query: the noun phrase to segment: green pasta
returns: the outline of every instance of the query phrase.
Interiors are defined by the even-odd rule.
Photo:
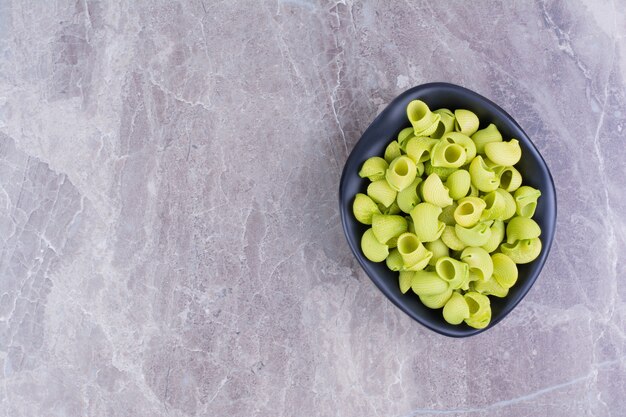
[[[431,153],[431,163],[433,167],[453,168],[457,168],[465,164],[467,157],[466,151],[462,146],[455,143],[451,143],[443,139],[438,141],[433,147]]]
[[[424,269],[428,264],[432,255],[432,253],[426,249],[422,243],[414,233],[403,233],[398,239],[398,250],[402,258],[404,269],[414,271],[418,271]]]
[[[478,131],[471,136],[471,138],[474,142],[476,146],[477,153],[484,155],[484,148],[487,143],[496,142],[501,142],[503,138],[501,134],[493,123],[486,128]]]
[[[446,322],[455,325],[459,324],[470,317],[470,313],[468,304],[462,294],[457,291],[454,291],[449,299],[446,303],[443,309],[443,316]]]
[[[522,177],[518,170],[511,166],[501,167],[503,166],[498,166],[494,168],[494,170],[500,182],[500,187],[504,190],[508,192],[513,192],[518,189],[521,185],[522,181]]]
[[[454,218],[454,213],[457,207],[458,207],[458,203],[457,202],[453,202],[452,204],[444,208],[439,216],[439,220],[443,222],[446,225],[455,226],[456,222]]]
[[[442,257],[448,257],[450,253],[449,254],[449,249],[447,245],[440,239],[438,239],[433,241],[424,243],[425,248],[433,254],[428,265],[435,266],[438,259]]]
[[[397,248],[395,248],[390,251],[388,256],[385,261],[388,268],[393,271],[400,271],[404,269],[404,265],[402,257]],[[396,245],[398,240],[396,239]]]
[[[406,147],[406,152],[407,156],[411,158],[416,163],[429,161],[431,157],[431,153],[433,146],[439,142],[438,140],[426,137],[413,137],[407,142]]]
[[[406,156],[397,156],[390,164],[386,172],[386,179],[391,188],[397,191],[401,191],[409,186],[416,179],[417,173],[417,169],[414,161],[410,158]]]
[[[470,228],[476,225],[480,220],[487,203],[484,200],[477,197],[466,197],[459,200],[458,206],[454,212],[454,220],[459,225],[466,228]]]
[[[455,130],[469,136],[473,135],[478,129],[479,125],[479,120],[477,116],[472,112],[468,110],[463,109],[459,109],[455,111]]]
[[[427,104],[420,100],[412,100],[407,107],[407,116],[414,129],[415,136],[428,136],[435,132],[438,126],[438,123],[441,118],[440,114],[431,112]]]
[[[489,238],[485,244],[480,247],[490,253],[496,250],[500,244],[503,240],[505,235],[505,226],[504,221],[499,220],[495,220],[490,228],[491,233]]]
[[[491,235],[490,222],[481,222],[470,228],[465,228],[458,224],[455,227],[456,236],[467,246],[475,247],[479,247],[485,245],[489,240]],[[377,217],[374,215],[374,219]]]
[[[537,258],[541,252],[542,246],[541,240],[537,237],[532,239],[522,240],[518,240],[513,244],[503,243],[500,247],[501,252],[509,257],[517,264],[525,264],[531,262]]]
[[[414,293],[418,295],[434,295],[441,294],[447,291],[449,286],[447,282],[442,279],[434,272],[430,272],[421,270],[423,271],[417,271],[413,273],[413,278],[411,287]]]
[[[432,295],[420,295],[419,297],[421,302],[427,307],[433,309],[438,309],[444,307],[446,303],[450,298],[453,292],[451,288],[448,288],[446,291],[440,294]]]
[[[394,141],[390,142],[386,149],[384,154],[384,158],[387,163],[390,163],[395,159],[400,156],[402,152],[399,144],[397,141]]]
[[[479,280],[484,281],[488,280],[493,274],[493,262],[488,252],[480,247],[467,247],[461,254],[460,259],[469,266],[470,280],[473,281]]]
[[[508,296],[508,288],[502,287],[492,276],[490,279],[483,281],[484,280],[475,281],[470,284],[470,289],[484,295],[490,295],[501,298]]]
[[[378,207],[382,215],[383,214],[399,214],[401,211],[399,206],[395,200],[389,207],[385,207],[384,205],[378,203]]]
[[[481,221],[492,220],[503,220],[506,213],[506,201],[504,196],[497,192],[497,190],[488,193],[482,198],[486,204],[481,217]]]
[[[386,146],[383,157],[376,156],[365,160],[358,174],[368,183],[366,192],[356,193],[352,207],[353,215],[359,223],[371,226],[361,236],[361,251],[370,262],[385,262],[387,268],[397,273],[400,293],[419,298],[425,307],[442,310],[443,320],[452,325],[465,325],[481,330],[491,323],[492,312],[489,297],[506,297],[518,281],[518,264],[526,264],[538,258],[542,249],[540,225],[533,219],[541,193],[538,189],[523,184],[522,175],[515,166],[522,158],[521,144],[515,139],[505,139],[494,123],[479,131],[480,120],[472,111],[464,109],[439,109],[432,111],[422,100],[412,100],[407,107],[407,117],[411,127],[404,128]]]
[[[430,137],[439,139],[445,134],[449,132],[453,131],[455,118],[454,113],[447,109],[444,108],[436,110],[432,112],[441,116],[441,118],[434,133],[433,132]]]
[[[400,147],[401,150],[406,152],[406,146],[409,140],[414,137],[414,129],[411,127],[404,129],[400,131],[397,138],[397,142],[399,143]]]
[[[418,204],[414,207],[410,214],[413,222],[415,233],[422,242],[430,242],[438,239],[441,235],[446,225],[438,219],[443,209],[431,203],[426,202]]]
[[[402,293],[404,294],[411,288],[413,280],[414,272],[410,271],[400,271],[399,274],[399,287]]]
[[[519,143],[516,139],[512,139],[508,142],[495,142],[487,143],[484,148],[486,156],[492,161],[498,165],[505,166],[511,166],[517,163],[521,158],[521,149]]]
[[[502,220],[508,220],[515,215],[517,206],[514,197],[510,193],[506,191],[501,188],[497,188],[496,192],[501,195],[504,200],[504,209],[502,217]]]
[[[491,320],[491,308],[489,298],[486,296],[477,292],[470,291],[470,292],[465,293],[464,297],[469,307],[469,317],[465,319],[465,323],[472,327],[479,329],[487,327]]]
[[[381,204],[385,207],[389,207],[393,204],[395,200],[397,195],[397,191],[390,186],[385,179],[372,182],[367,189],[367,195],[374,201]]]
[[[468,195],[470,191],[471,183],[471,178],[469,172],[463,169],[460,169],[450,174],[446,181],[446,186],[449,191],[449,196],[454,200],[458,200]]]
[[[449,143],[454,143],[459,145],[464,148],[466,156],[466,161],[471,161],[476,155],[476,146],[470,137],[459,132],[451,132],[444,135],[441,139],[442,141],[446,141]]]
[[[433,166],[430,161],[424,163],[426,175],[430,175],[434,173],[438,175],[442,181],[446,181],[451,174],[457,170],[456,168],[452,168],[438,167]]]
[[[427,177],[422,186],[422,193],[424,201],[443,208],[453,203],[452,199],[449,195],[449,190],[444,185],[441,179],[437,174],[433,173]]]
[[[451,289],[456,289],[461,288],[469,282],[469,265],[450,257],[441,257],[436,263],[435,269],[439,277],[448,283]]]
[[[361,241],[361,247],[363,252],[367,259],[373,262],[381,262],[386,259],[389,254],[388,246],[379,242],[374,235],[372,230],[370,227],[363,235]]]
[[[536,209],[538,199],[541,195],[540,191],[529,186],[523,186],[518,189],[514,192],[514,197],[516,204],[516,213],[520,216],[532,218]]]
[[[454,226],[446,226],[441,236],[442,241],[451,249],[455,251],[460,251],[467,247],[465,243],[459,239],[456,233]]]
[[[358,175],[362,178],[367,178],[371,181],[375,181],[380,180],[385,178],[385,174],[388,167],[388,163],[382,158],[378,157],[373,157],[366,160],[363,165]]]
[[[516,265],[510,257],[502,253],[496,253],[491,255],[493,266],[493,278],[504,288],[509,289],[517,282],[518,276],[518,270]]]
[[[410,186],[401,191],[397,195],[397,204],[399,209],[405,213],[409,214],[412,209],[421,201],[417,193],[417,188],[420,182],[421,182],[421,178],[417,177]],[[514,201],[513,203],[514,207],[515,205]]]
[[[372,221],[372,216],[375,214],[381,214],[379,209],[377,205],[371,198],[364,194],[360,193],[355,195],[355,200],[353,204],[353,213],[355,217],[359,222],[367,225],[371,225]]]
[[[488,166],[480,155],[474,158],[470,164],[469,171],[471,178],[471,183],[479,190],[483,192],[488,192],[495,191],[499,185],[499,181],[493,169]]]
[[[524,240],[536,238],[540,236],[541,230],[538,224],[533,219],[518,216],[511,219],[506,227],[507,243],[511,244],[518,240]]]
[[[407,222],[404,217],[397,215],[383,215],[375,214],[372,218],[372,228],[374,235],[379,242],[383,243],[387,243],[391,238],[399,236],[407,231]]]

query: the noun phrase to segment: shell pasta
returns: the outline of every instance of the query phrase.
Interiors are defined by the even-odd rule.
[[[524,178],[516,166],[523,157],[524,150],[517,139],[504,136],[494,123],[483,123],[471,109],[432,109],[423,100],[413,100],[408,103],[406,110],[406,127],[394,133],[384,148],[383,155],[376,155],[364,160],[358,173],[365,183],[352,202],[353,216],[362,225],[361,251],[368,262],[381,263],[397,275],[399,293],[418,298],[425,307],[441,310],[442,319],[451,325],[469,326],[480,330],[490,325],[492,315],[490,297],[505,298],[520,279],[518,265],[532,262],[542,254],[541,227],[533,218],[541,199],[541,191],[524,183]]]

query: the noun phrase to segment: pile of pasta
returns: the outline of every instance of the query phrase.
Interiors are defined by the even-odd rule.
[[[430,109],[424,101],[414,100],[407,107],[407,116],[412,126],[401,131],[387,147],[383,157],[371,157],[364,162],[359,175],[370,180],[366,194],[356,194],[352,211],[359,222],[372,226],[362,235],[361,248],[366,258],[373,262],[385,262],[389,269],[399,272],[399,286],[403,294],[412,289],[425,306],[434,309],[443,308],[443,317],[450,324],[465,324],[478,329],[488,326],[491,320],[490,296],[505,297],[518,278],[517,264],[533,262],[541,252],[540,227],[533,219],[540,191],[529,186],[523,186],[521,173],[514,167],[523,155],[517,139],[504,140],[494,123],[479,131],[479,118],[469,110]]]

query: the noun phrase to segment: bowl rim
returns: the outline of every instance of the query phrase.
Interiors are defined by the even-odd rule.
[[[390,101],[363,132],[360,138],[354,145],[344,164],[340,180],[339,197],[340,213],[344,235],[353,254],[362,268],[370,279],[389,301],[410,317],[425,327],[441,335],[456,338],[470,337],[491,329],[512,312],[530,291],[542,271],[550,252],[556,231],[557,205],[556,189],[552,175],[545,160],[529,136],[511,115],[496,103],[474,91],[458,85],[446,82],[430,82],[409,88]],[[462,332],[452,330],[454,325],[450,325],[450,331],[432,326],[428,320],[424,320],[421,315],[416,314],[389,294],[374,277],[379,275],[359,256],[360,250],[349,237],[352,233],[348,230],[348,217],[351,213],[347,208],[343,197],[347,179],[349,162],[356,157],[354,150],[367,134],[376,125],[385,117],[387,112],[399,102],[423,90],[434,88],[443,88],[453,90],[471,96],[479,101],[483,101],[497,110],[512,124],[524,134],[524,142],[531,147],[539,162],[545,169],[546,177],[553,203],[550,217],[547,221],[551,226],[546,239],[542,240],[543,252],[537,260],[532,262],[539,262],[536,272],[525,281],[526,290],[522,292],[520,298],[505,307],[500,315],[486,327],[482,329],[472,329]]]

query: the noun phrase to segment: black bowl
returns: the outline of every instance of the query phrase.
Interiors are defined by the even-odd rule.
[[[348,158],[341,177],[339,193],[340,209],[344,232],[352,251],[364,270],[379,289],[399,308],[418,322],[436,332],[450,337],[465,337],[477,334],[494,326],[515,308],[535,282],[546,260],[554,237],[556,222],[556,197],[554,183],[545,161],[524,131],[507,112],[486,98],[465,88],[447,83],[429,83],[409,89],[393,100],[365,131]],[[410,126],[406,113],[407,104],[414,99],[424,100],[430,108],[469,109],[478,115],[481,129],[492,123],[496,125],[505,139],[515,138],[519,140],[522,150],[522,159],[516,166],[523,176],[523,184],[538,188],[542,193],[533,218],[542,228],[542,250],[538,258],[529,264],[519,266],[519,279],[506,298],[491,297],[492,317],[490,325],[484,329],[474,329],[464,324],[452,326],[443,320],[441,309],[433,310],[424,306],[416,295],[411,292],[401,294],[398,284],[398,273],[389,270],[384,262],[374,263],[365,258],[360,249],[360,240],[363,233],[369,227],[358,223],[352,213],[352,206],[356,193],[365,193],[368,182],[357,175],[361,165],[369,157],[382,155],[387,145],[402,129]]]

